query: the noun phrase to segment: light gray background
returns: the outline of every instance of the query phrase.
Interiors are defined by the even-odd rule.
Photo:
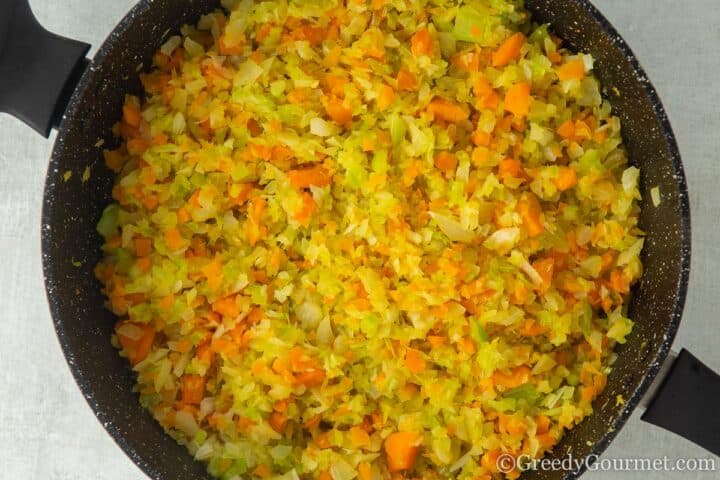
[[[40,260],[40,217],[43,181],[53,141],[44,140],[10,117],[0,116],[0,299],[0,479],[77,480],[137,480],[145,478],[106,434],[83,399],[70,374],[55,337],[45,299]],[[716,0],[595,0],[595,4],[613,23],[635,51],[663,99],[680,143],[690,187],[693,216],[693,256],[691,286],[682,325],[675,346],[687,346],[714,368],[720,370],[720,350],[717,346],[720,293],[717,288],[720,262],[720,116],[718,93],[720,89],[720,9]],[[37,17],[50,30],[98,46],[135,1],[129,0],[30,0]],[[603,458],[656,458],[666,455],[672,458],[707,458],[712,456],[703,450],[671,434],[640,422],[636,413]],[[587,479],[716,479],[719,473],[635,473],[587,474]]]

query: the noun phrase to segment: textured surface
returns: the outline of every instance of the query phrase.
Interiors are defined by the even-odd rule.
[[[0,121],[0,165],[5,173],[0,178],[0,212],[5,220],[0,228],[0,261],[6,266],[0,278],[0,286],[6,292],[0,334],[5,341],[0,353],[0,389],[4,401],[0,403],[0,457],[4,473],[0,476],[50,479],[141,478],[141,474],[112,443],[85,405],[69,374],[54,337],[43,295],[39,259],[39,215],[44,168],[51,144],[35,137],[12,120],[4,117]],[[716,261],[713,257],[720,232],[714,227],[713,179],[717,173],[713,157],[718,141],[713,134],[720,124],[717,114],[706,99],[720,66],[710,47],[720,39],[716,23],[720,15],[709,14],[712,2],[695,1],[682,7],[667,2],[634,1],[632,11],[623,2],[606,0],[596,2],[635,50],[666,103],[683,151],[692,194],[695,232],[693,281],[684,322],[677,345],[689,345],[711,366],[720,367],[720,358],[712,353],[715,334],[711,313],[718,307],[710,276]],[[97,45],[132,2],[123,1],[103,2],[103,8],[90,10],[78,0],[36,1],[32,4],[40,19],[51,29]],[[657,429],[633,421],[622,432],[605,457],[706,456],[702,451]],[[653,478],[713,478],[712,474],[699,475],[653,474]],[[640,474],[622,474],[622,478],[640,478]]]

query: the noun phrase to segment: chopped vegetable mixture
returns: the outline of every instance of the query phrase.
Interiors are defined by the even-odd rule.
[[[638,228],[638,169],[628,166],[618,121],[601,95],[590,55],[571,53],[543,26],[533,25],[520,0],[223,0],[223,7],[167,40],[154,57],[154,70],[141,75],[145,98],[127,97],[116,131],[122,146],[105,152],[107,166],[118,173],[112,198],[97,228],[104,238],[104,258],[95,270],[118,320],[113,341],[134,367],[141,404],[215,476],[227,480],[251,478],[343,480],[516,478],[520,472],[498,473],[499,454],[541,456],[593,410],[591,404],[603,389],[614,358],[612,351],[632,330],[624,310],[631,286],[641,275],[642,232]]]

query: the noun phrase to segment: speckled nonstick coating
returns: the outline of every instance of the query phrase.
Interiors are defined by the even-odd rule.
[[[105,41],[78,85],[62,121],[47,176],[42,223],[42,253],[48,300],[57,334],[71,370],[81,390],[99,420],[128,456],[152,479],[209,479],[203,464],[196,462],[139,405],[137,395],[132,392],[134,375],[109,342],[115,319],[104,307],[99,283],[94,279],[93,268],[99,259],[101,239],[94,229],[104,207],[109,203],[113,175],[104,166],[101,149],[116,143],[109,131],[118,119],[125,93],[142,93],[137,74],[140,65],[150,66],[152,55],[169,33],[218,6],[214,0],[141,0]],[[597,59],[596,72],[623,123],[625,142],[632,162],[641,168],[641,190],[646,200],[652,187],[659,186],[663,202],[657,207],[644,200],[640,224],[648,235],[643,257],[645,273],[634,294],[629,313],[637,326],[626,344],[616,349],[619,357],[604,393],[596,401],[596,413],[567,435],[551,456],[563,459],[570,450],[576,458],[602,453],[636,406],[667,355],[679,324],[687,290],[690,261],[690,216],[687,189],[679,152],[669,121],[655,91],[628,46],[603,16],[586,0],[527,0],[528,7],[574,49],[589,52]],[[573,479],[583,472],[531,472],[525,478]],[[79,175],[87,165],[91,168],[91,179],[83,184]],[[76,173],[68,182],[62,180],[63,172],[70,170]],[[623,406],[615,401],[620,393],[627,400]],[[75,268],[73,261],[83,263]]]

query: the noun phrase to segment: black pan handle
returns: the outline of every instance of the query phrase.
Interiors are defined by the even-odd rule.
[[[27,0],[0,0],[0,112],[8,113],[23,121],[41,134],[47,137],[52,127],[57,127],[71,95],[87,64],[85,56],[91,45],[56,35],[44,29],[38,22],[32,12]]]
[[[641,418],[645,421],[678,434],[715,454],[720,456],[720,376],[700,361],[688,351],[683,349],[665,377]]]

